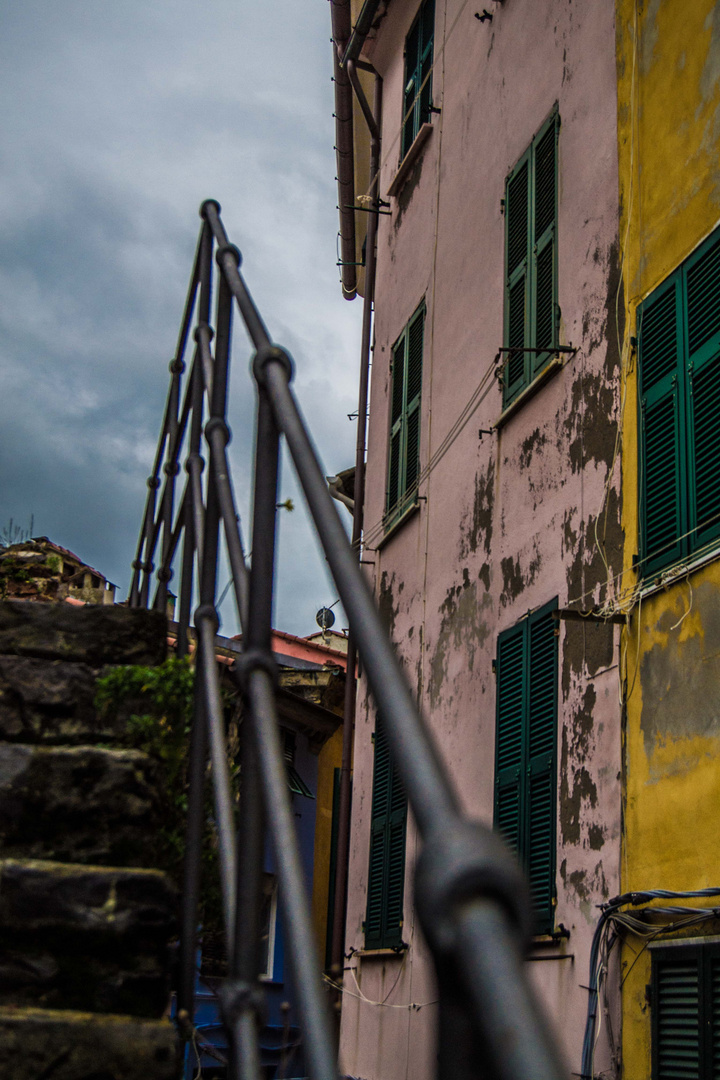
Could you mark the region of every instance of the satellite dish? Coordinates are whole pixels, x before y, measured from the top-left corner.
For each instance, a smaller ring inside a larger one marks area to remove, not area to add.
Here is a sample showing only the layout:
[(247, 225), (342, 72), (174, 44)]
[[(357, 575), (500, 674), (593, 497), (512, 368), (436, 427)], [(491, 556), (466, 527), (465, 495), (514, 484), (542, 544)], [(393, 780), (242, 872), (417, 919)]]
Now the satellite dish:
[(316, 613), (316, 623), (323, 631), (331, 628), (335, 622), (335, 617), (333, 613), (329, 608), (323, 607)]

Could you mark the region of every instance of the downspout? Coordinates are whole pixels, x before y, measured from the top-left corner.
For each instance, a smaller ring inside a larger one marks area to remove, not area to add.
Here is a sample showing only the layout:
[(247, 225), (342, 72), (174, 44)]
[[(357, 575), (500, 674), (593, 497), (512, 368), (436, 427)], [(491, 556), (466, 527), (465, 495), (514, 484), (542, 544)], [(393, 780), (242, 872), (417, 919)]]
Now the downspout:
[(351, 34), (350, 0), (332, 0), (331, 5), (335, 98), (335, 140), (339, 214), (341, 279), (343, 296), (349, 300), (355, 299), (357, 286), (356, 261), (354, 170), (353, 161), (353, 110), (351, 85), (346, 71), (341, 67), (340, 60)]
[[(369, 373), (376, 264), (376, 242), (379, 202), (380, 129), (382, 98), (382, 78), (375, 72), (373, 109), (371, 111), (359, 81), (353, 60), (347, 63), (347, 73), (367, 122), (371, 137), (370, 174), (371, 181), (369, 191), (373, 198), (373, 212), (368, 215), (365, 285), (362, 328), (354, 492), (352, 543), (359, 556), (363, 525), (364, 501), (364, 483)], [(357, 686), (356, 669), (358, 660), (352, 630), (349, 632), (344, 707), (342, 757), (339, 793), (338, 832), (334, 906), (332, 927), (331, 964), (333, 973), (338, 980), (342, 978), (350, 838), (351, 769)]]

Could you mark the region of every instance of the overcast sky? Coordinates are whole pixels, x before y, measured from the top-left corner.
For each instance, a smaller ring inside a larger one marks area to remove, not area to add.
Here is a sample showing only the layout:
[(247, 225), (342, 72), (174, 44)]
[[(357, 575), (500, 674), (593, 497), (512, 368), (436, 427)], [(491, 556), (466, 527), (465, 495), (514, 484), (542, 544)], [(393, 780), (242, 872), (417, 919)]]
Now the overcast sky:
[[(13, 522), (48, 537), (74, 551), (126, 591), (140, 522), (197, 235), (199, 204), (210, 196), (220, 201), (228, 234), (243, 252), (243, 272), (275, 340), (289, 348), (297, 364), (296, 391), (328, 473), (353, 464), (357, 376), (361, 303), (342, 300), (335, 263), (337, 225), (329, 5), (326, 0), (60, 0), (0, 0), (0, 126), (0, 529)], [(315, 611), (337, 598), (302, 509), (291, 512), (280, 511), (280, 561), (274, 622), (278, 628), (303, 635), (313, 632)], [(253, 389), (248, 376), (249, 345), (237, 323), (231, 373), (232, 469), (246, 533), (253, 434)], [(299, 501), (291, 467), (283, 467), (281, 499)], [(237, 629), (226, 602), (223, 632)]]

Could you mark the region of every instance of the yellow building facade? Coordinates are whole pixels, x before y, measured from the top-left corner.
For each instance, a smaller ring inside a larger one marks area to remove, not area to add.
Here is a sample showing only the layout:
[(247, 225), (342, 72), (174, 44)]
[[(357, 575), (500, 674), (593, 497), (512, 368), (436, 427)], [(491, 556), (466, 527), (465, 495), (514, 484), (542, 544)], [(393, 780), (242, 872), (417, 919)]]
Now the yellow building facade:
[[(714, 0), (618, 0), (616, 7), (620, 197), (621, 280), (615, 302), (623, 326), (621, 447), (625, 568), (615, 587), (615, 599), (628, 618), (621, 637), (620, 671), (624, 708), (624, 840), (621, 874), (623, 892), (720, 890), (720, 561), (720, 371), (720, 10)], [(710, 1077), (720, 1038), (714, 1018), (720, 1014), (720, 957), (715, 958), (714, 942), (720, 939), (720, 919), (698, 917), (687, 927), (658, 932), (681, 915), (641, 915), (650, 928), (644, 935), (621, 930), (620, 975), (622, 982), (622, 1075), (630, 1080), (682, 1076)], [(719, 896), (639, 900), (634, 911), (671, 905), (708, 909), (720, 903)]]

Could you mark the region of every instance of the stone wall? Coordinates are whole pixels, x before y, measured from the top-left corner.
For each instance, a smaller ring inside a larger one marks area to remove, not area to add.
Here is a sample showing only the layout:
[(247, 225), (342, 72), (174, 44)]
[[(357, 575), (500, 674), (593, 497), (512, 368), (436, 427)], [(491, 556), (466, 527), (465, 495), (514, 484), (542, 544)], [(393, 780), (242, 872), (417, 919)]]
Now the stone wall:
[(110, 664), (160, 664), (166, 653), (166, 619), (158, 613), (123, 608), (5, 601), (0, 606), (0, 1075), (25, 1080), (51, 1076), (53, 1080), (170, 1080), (179, 1074), (177, 1037), (169, 1018), (169, 944), (176, 931), (176, 893), (166, 875), (154, 869), (152, 836), (160, 827), (157, 765), (145, 753), (120, 747), (122, 732), (98, 717), (93, 704), (96, 679)]

